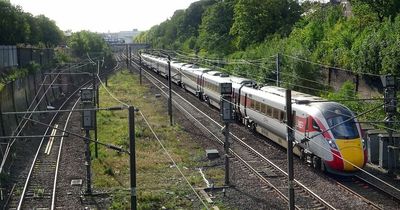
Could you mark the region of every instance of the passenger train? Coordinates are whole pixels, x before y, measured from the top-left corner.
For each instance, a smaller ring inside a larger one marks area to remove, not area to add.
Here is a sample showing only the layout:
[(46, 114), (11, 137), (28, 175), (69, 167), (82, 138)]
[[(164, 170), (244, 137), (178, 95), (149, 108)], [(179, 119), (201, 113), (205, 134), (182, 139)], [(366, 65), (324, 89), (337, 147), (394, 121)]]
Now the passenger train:
[[(367, 157), (366, 147), (361, 135), (361, 128), (354, 115), (349, 109), (338, 103), (325, 101), (321, 98), (299, 92), (292, 91), (292, 100), (298, 103), (293, 103), (292, 108), (294, 112), (295, 134), (295, 145), (293, 150), (295, 154), (311, 163), (313, 167), (337, 174), (351, 174), (366, 165)], [(285, 107), (286, 101), (284, 88), (272, 86), (258, 87), (254, 80), (229, 75), (224, 73), (206, 68), (202, 68), (194, 64), (181, 63), (176, 61), (171, 61), (171, 73), (172, 81), (216, 108), (220, 109), (220, 83), (232, 83), (232, 102), (236, 119), (245, 125), (284, 147), (287, 148), (285, 117), (286, 119)], [(146, 66), (164, 77), (168, 77), (168, 61), (164, 58), (142, 53), (141, 58)]]

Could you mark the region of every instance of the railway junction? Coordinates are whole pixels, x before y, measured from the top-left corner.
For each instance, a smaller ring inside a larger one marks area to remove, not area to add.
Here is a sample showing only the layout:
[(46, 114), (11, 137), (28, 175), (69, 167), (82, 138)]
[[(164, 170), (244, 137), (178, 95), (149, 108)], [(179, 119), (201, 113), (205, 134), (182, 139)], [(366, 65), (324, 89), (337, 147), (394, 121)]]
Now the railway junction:
[[(286, 209), (291, 196), (288, 190), (287, 156), (286, 150), (276, 143), (238, 123), (231, 123), (228, 136), (220, 117), (220, 113), (216, 108), (201, 101), (194, 95), (173, 84), (143, 64), (137, 53), (124, 53), (115, 54), (116, 64), (113, 68), (100, 70), (99, 63), (89, 57), (86, 63), (71, 64), (45, 74), (32, 103), (26, 111), (3, 112), (2, 116), (21, 115), (20, 134), (14, 137), (18, 150), (13, 153), (12, 162), (4, 165), (17, 178), (3, 191), (5, 207), (9, 209), (30, 209), (31, 207), (48, 209), (71, 208), (108, 208), (113, 198), (112, 193), (103, 188), (96, 188), (93, 184), (96, 174), (91, 171), (91, 162), (97, 158), (96, 150), (100, 147), (108, 148), (107, 152), (118, 153), (128, 159), (134, 151), (125, 146), (108, 143), (107, 139), (94, 138), (95, 132), (94, 113), (99, 111), (116, 112), (127, 110), (131, 101), (119, 100), (118, 90), (114, 93), (109, 89), (116, 83), (112, 79), (114, 74), (121, 74), (125, 77), (134, 77), (138, 86), (148, 87), (143, 98), (150, 98), (147, 103), (159, 104), (173, 126), (179, 125), (193, 143), (198, 144), (202, 154), (201, 163), (205, 172), (216, 169), (221, 171), (219, 178), (210, 178), (203, 174), (200, 186), (192, 186), (185, 176), (183, 170), (173, 157), (168, 155), (173, 166), (181, 172), (183, 185), (189, 185), (192, 190), (187, 196), (193, 208), (217, 209), (220, 202), (224, 208), (253, 209)], [(295, 209), (399, 209), (399, 188), (397, 180), (376, 169), (373, 165), (369, 165), (355, 175), (346, 177), (330, 175), (314, 168), (295, 156), (293, 165), (294, 169), (293, 189)], [(160, 138), (163, 134), (154, 132), (146, 114), (137, 106), (134, 116), (145, 124), (162, 146)], [(98, 106), (96, 100), (100, 105), (103, 96), (111, 98), (115, 103)], [(49, 94), (54, 96), (52, 106), (44, 106), (41, 101), (50, 100)], [(218, 152), (215, 157), (207, 157), (206, 152)], [(141, 182), (137, 181), (137, 191), (144, 190)], [(61, 87), (55, 90), (48, 88), (57, 84)], [(129, 173), (131, 178), (141, 175)], [(169, 155), (168, 149), (163, 146), (164, 152)], [(230, 143), (230, 147), (226, 147), (226, 138)], [(85, 125), (90, 132), (84, 133)], [(88, 153), (89, 144), (93, 150)], [(109, 86), (105, 83), (110, 78)], [(95, 92), (100, 86), (100, 93)], [(137, 197), (132, 193), (129, 197)], [(93, 101), (92, 96), (98, 98)]]

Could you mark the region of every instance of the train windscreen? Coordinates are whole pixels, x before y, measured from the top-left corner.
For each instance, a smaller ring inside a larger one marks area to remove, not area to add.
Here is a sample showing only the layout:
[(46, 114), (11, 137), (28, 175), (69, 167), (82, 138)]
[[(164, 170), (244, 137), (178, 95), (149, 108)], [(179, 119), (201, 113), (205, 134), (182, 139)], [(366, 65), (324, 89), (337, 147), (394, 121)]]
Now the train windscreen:
[(326, 104), (322, 110), (322, 112), (335, 139), (352, 139), (359, 138), (359, 133), (354, 119), (352, 119), (353, 115), (349, 110), (342, 106), (337, 104)]

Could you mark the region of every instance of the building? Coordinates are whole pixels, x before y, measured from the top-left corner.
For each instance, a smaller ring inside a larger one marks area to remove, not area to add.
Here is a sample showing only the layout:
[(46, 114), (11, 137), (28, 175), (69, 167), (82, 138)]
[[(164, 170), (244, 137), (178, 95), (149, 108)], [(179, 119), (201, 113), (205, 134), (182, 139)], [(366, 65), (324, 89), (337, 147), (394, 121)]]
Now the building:
[(113, 43), (124, 43), (129, 44), (133, 43), (133, 38), (140, 34), (140, 31), (136, 30), (138, 29), (134, 29), (131, 31), (122, 31), (114, 33), (105, 33), (101, 34), (105, 40), (106, 42)]

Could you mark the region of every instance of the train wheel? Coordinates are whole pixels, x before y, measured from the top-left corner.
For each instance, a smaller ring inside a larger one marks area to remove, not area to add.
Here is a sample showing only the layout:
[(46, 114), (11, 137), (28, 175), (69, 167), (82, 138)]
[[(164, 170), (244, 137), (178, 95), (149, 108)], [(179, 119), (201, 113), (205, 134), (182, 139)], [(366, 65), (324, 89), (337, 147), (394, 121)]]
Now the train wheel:
[(236, 112), (236, 118), (235, 118), (237, 122), (242, 123), (243, 123), (241, 115)]
[(255, 133), (256, 131), (256, 123), (252, 122), (250, 123), (250, 127), (249, 127), (251, 131)]
[(306, 161), (306, 155), (304, 151), (305, 150), (301, 148), (300, 151), (300, 157), (299, 157), (301, 161)]
[(321, 168), (321, 159), (319, 157), (315, 156), (313, 156), (312, 163), (314, 169), (320, 170)]

